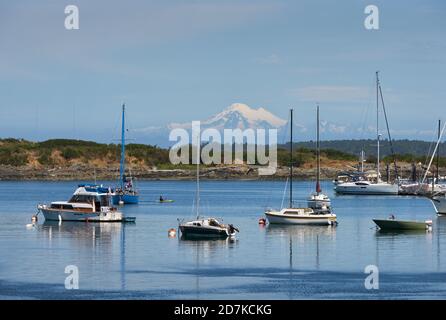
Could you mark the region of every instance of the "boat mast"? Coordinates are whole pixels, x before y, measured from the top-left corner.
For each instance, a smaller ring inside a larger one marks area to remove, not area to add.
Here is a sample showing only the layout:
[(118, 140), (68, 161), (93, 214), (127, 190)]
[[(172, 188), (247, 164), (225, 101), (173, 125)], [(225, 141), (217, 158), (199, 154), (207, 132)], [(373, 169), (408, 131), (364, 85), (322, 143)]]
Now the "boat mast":
[(320, 139), (319, 134), (320, 136), (320, 130), (319, 125), (320, 127), (319, 114), (319, 105), (317, 105), (317, 173), (316, 192), (318, 196), (321, 191), (322, 191), (320, 185)]
[(199, 177), (200, 163), (201, 159), (200, 154), (200, 135), (198, 135), (197, 144), (197, 157), (196, 178), (196, 183), (197, 187), (196, 194), (196, 218), (198, 221), (199, 217), (199, 212), (200, 192)]
[(293, 206), (292, 193), (293, 173), (293, 110), (291, 107), (290, 112), (290, 199), (289, 208), (292, 208)]
[(380, 143), (379, 124), (379, 84), (378, 71), (376, 71), (376, 120), (377, 128), (376, 126), (377, 132), (377, 179), (377, 183), (381, 182), (380, 181)]
[[(440, 154), (440, 144), (437, 149), (437, 159), (436, 164), (437, 168), (436, 173), (436, 182), (438, 185), (439, 181), (439, 172)], [(440, 139), (441, 124), (441, 120), (438, 120), (438, 139)]]
[(124, 188), (124, 184), (125, 164), (125, 102), (122, 106), (122, 123), (121, 142), (121, 152), (120, 171), (120, 182), (121, 187), (122, 191)]

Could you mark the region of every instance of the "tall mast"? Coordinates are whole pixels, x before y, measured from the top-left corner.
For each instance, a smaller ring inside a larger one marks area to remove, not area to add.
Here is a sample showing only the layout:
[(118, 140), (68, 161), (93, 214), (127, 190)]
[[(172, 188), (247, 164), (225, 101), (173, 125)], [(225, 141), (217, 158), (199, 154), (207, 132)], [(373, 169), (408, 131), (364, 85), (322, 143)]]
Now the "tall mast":
[(321, 191), (320, 182), (320, 140), (319, 133), (320, 135), (320, 130), (319, 125), (320, 127), (319, 114), (319, 105), (317, 105), (317, 174), (316, 191), (318, 195)]
[(292, 208), (293, 206), (292, 195), (293, 195), (292, 191), (293, 181), (293, 110), (291, 107), (290, 112), (290, 201), (289, 208)]
[(200, 163), (201, 159), (200, 154), (200, 141), (201, 143), (200, 134), (198, 134), (197, 145), (197, 156), (196, 179), (197, 190), (196, 191), (196, 218), (198, 221), (199, 217), (199, 212), (200, 194), (199, 176), (200, 168)]
[(124, 187), (124, 183), (125, 165), (125, 104), (123, 104), (122, 107), (122, 123), (121, 142), (121, 152), (120, 171), (120, 181), (121, 189), (125, 188)]
[(378, 70), (376, 73), (376, 122), (377, 128), (376, 126), (377, 132), (377, 181), (379, 184), (380, 180), (380, 143), (379, 124), (379, 85)]
[[(436, 179), (437, 185), (439, 182), (439, 172), (440, 154), (440, 144), (437, 149), (437, 162)], [(440, 139), (441, 124), (441, 120), (438, 120), (438, 139)]]

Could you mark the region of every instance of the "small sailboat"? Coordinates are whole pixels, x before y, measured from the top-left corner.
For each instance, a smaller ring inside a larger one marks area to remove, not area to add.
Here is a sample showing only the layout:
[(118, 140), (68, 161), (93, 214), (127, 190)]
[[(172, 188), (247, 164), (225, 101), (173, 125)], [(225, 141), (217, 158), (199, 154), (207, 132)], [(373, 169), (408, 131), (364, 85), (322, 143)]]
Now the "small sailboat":
[[(319, 192), (317, 192), (308, 199), (309, 205), (305, 208), (295, 208), (293, 205), (293, 191), (292, 187), (293, 171), (293, 108), (290, 111), (290, 174), (289, 178), (290, 182), (290, 199), (288, 208), (283, 208), (279, 211), (273, 210), (266, 210), (265, 215), (270, 224), (289, 224), (312, 225), (332, 225), (336, 224), (336, 215), (331, 212), (330, 207), (330, 199)], [(320, 185), (317, 190), (320, 190)]]
[(430, 230), (432, 227), (432, 220), (420, 221), (400, 220), (394, 219), (396, 218), (392, 215), (387, 219), (373, 219), (374, 223), (382, 230)]
[(179, 220), (179, 228), (181, 232), (183, 239), (192, 238), (205, 238), (225, 238), (234, 236), (239, 230), (231, 224), (226, 225), (218, 221), (216, 218), (210, 217), (205, 218), (200, 216), (199, 208), (200, 200), (199, 167), (200, 165), (200, 139), (198, 139), (197, 148), (197, 169), (196, 173), (197, 179), (196, 184), (197, 188), (196, 193), (196, 216), (195, 220), (184, 222)]
[(124, 204), (138, 204), (139, 200), (139, 195), (138, 191), (134, 187), (133, 180), (131, 176), (129, 177), (125, 175), (125, 114), (125, 104), (122, 105), (122, 121), (121, 144), (121, 148), (120, 171), (119, 186), (115, 190), (113, 197), (113, 205)]
[(380, 141), (381, 135), (379, 132), (379, 97), (378, 93), (381, 92), (380, 82), (379, 81), (378, 72), (376, 72), (376, 88), (377, 94), (376, 99), (376, 109), (377, 115), (376, 119), (377, 141), (377, 156), (376, 181), (362, 180), (364, 181), (354, 181), (341, 183), (336, 185), (334, 189), (338, 194), (347, 194), (370, 195), (397, 195), (399, 191), (399, 187), (397, 183), (392, 184), (381, 180), (380, 169)]
[(46, 221), (67, 221), (90, 222), (131, 222), (135, 221), (135, 217), (127, 217), (121, 212), (111, 205), (111, 200), (112, 194), (110, 189), (95, 185), (79, 185), (78, 187), (72, 196), (69, 201), (59, 201), (53, 202), (49, 205), (38, 204), (38, 209), (44, 216)]

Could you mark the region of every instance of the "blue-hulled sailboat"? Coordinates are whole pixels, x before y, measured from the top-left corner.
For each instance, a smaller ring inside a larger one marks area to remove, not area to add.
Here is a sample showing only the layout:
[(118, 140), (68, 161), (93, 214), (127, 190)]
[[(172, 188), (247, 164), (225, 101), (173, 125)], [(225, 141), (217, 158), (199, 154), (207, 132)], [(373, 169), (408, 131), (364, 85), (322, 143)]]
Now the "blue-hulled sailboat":
[(120, 204), (138, 204), (139, 200), (139, 196), (138, 192), (134, 187), (132, 176), (128, 177), (125, 174), (125, 104), (123, 104), (122, 109), (122, 123), (121, 146), (120, 174), (119, 186), (115, 190), (114, 194), (112, 198), (115, 205)]

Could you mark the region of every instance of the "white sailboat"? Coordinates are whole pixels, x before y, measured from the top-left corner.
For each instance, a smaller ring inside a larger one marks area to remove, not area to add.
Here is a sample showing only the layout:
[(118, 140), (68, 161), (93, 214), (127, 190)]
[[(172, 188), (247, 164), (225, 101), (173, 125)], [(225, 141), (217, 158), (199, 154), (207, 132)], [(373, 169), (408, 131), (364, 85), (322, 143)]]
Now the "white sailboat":
[(200, 206), (200, 186), (199, 182), (200, 162), (200, 138), (198, 138), (197, 147), (197, 169), (196, 173), (197, 179), (196, 184), (197, 188), (196, 193), (196, 216), (195, 220), (185, 222), (181, 221), (179, 223), (179, 228), (181, 232), (183, 238), (225, 238), (234, 236), (239, 230), (231, 224), (226, 225), (219, 222), (216, 218), (210, 217), (200, 217), (199, 204)]
[(337, 184), (334, 189), (337, 193), (342, 194), (348, 194), (371, 195), (397, 195), (399, 190), (398, 184), (392, 184), (381, 180), (380, 169), (380, 141), (381, 135), (379, 132), (379, 98), (378, 93), (380, 89), (378, 74), (376, 71), (376, 79), (377, 97), (376, 106), (377, 116), (376, 120), (377, 128), (377, 158), (376, 181), (370, 181), (366, 180), (362, 181), (354, 181)]
[(293, 166), (293, 108), (290, 111), (290, 174), (290, 199), (288, 208), (283, 208), (279, 211), (273, 210), (268, 210), (264, 213), (270, 224), (287, 224), (310, 225), (332, 225), (336, 223), (336, 215), (332, 213), (326, 205), (329, 201), (328, 197), (322, 195), (317, 193), (308, 199), (311, 205), (305, 208), (295, 208), (293, 205), (293, 188), (292, 190)]

